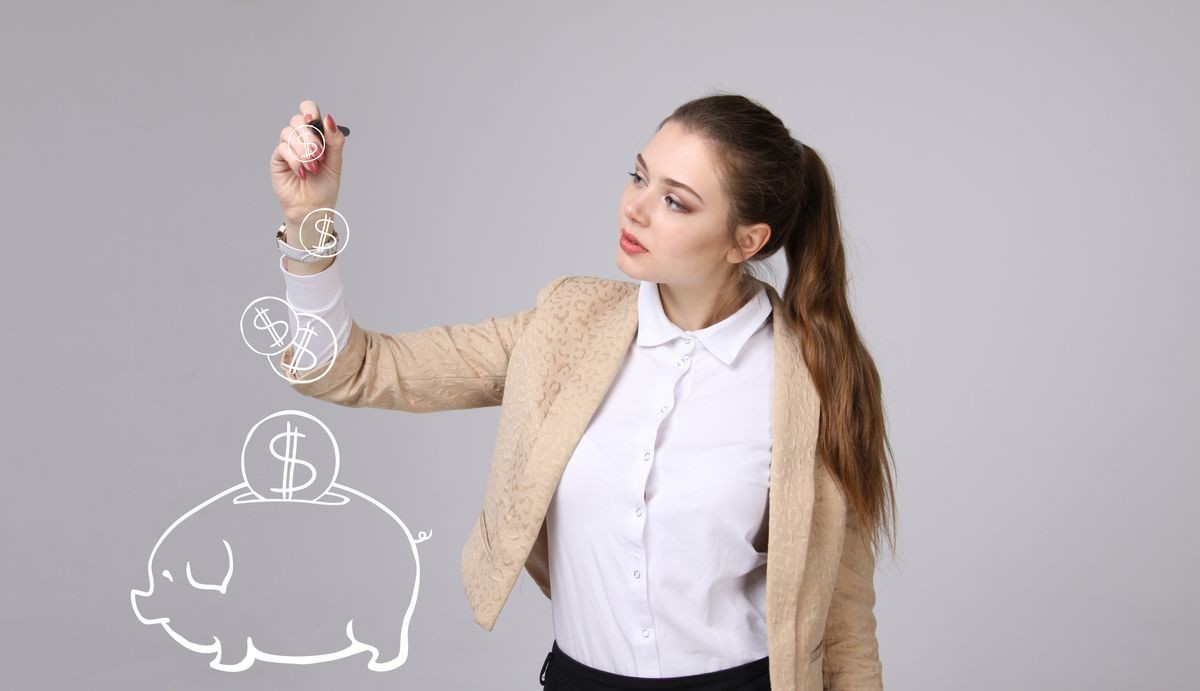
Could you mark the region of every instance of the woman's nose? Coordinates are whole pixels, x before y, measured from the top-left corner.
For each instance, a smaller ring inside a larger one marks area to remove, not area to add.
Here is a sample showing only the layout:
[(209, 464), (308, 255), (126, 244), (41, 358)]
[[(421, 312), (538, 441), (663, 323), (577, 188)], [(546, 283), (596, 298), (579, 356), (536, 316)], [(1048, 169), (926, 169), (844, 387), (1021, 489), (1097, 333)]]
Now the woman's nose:
[(636, 193), (628, 199), (625, 205), (625, 212), (629, 218), (637, 221), (641, 223), (643, 219), (643, 204), (642, 197)]

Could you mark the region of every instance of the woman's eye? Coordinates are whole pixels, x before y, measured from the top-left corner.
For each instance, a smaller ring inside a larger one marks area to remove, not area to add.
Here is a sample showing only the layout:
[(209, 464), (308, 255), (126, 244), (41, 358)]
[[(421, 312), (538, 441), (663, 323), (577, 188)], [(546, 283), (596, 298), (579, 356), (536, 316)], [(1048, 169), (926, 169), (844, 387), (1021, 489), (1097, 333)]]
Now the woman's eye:
[[(674, 205), (674, 210), (683, 211), (687, 209), (681, 204), (672, 198), (668, 196), (664, 198), (668, 201), (668, 205)], [(628, 174), (633, 178), (635, 185), (644, 179), (635, 171)]]

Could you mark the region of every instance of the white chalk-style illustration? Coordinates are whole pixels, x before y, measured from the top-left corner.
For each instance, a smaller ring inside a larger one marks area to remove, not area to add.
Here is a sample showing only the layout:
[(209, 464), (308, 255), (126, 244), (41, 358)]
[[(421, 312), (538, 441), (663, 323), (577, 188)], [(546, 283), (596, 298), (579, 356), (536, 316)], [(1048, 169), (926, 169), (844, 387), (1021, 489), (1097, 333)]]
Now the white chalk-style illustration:
[[(292, 158), (301, 163), (306, 163), (320, 158), (325, 149), (325, 139), (322, 131), (311, 124), (305, 124), (300, 127), (293, 127), (288, 137), (288, 151)], [(298, 150), (300, 155), (295, 155)]]
[[(311, 218), (311, 227), (317, 231), (316, 245), (309, 247), (304, 241), (303, 233), (298, 234), (301, 247), (297, 248), (289, 244), (289, 247), (305, 251), (308, 255), (326, 258), (335, 256), (345, 250), (349, 241), (349, 223), (342, 213), (331, 207), (319, 207), (307, 213), (300, 223), (300, 228), (310, 227)], [(340, 220), (340, 224), (332, 218), (336, 215)]]
[(242, 313), (240, 327), (243, 340), (253, 352), (270, 357), (283, 352), (295, 339), (299, 322), (298, 313), (288, 301), (274, 296), (264, 296), (250, 302)]
[[(267, 360), (277, 375), (290, 382), (315, 369), (319, 363), (317, 355), (309, 346), (318, 329), (322, 329), (327, 341), (336, 340), (333, 330), (326, 320), (316, 315), (307, 313), (297, 313), (298, 324), (291, 344), (292, 348), (267, 356)], [(314, 382), (325, 376), (332, 368), (337, 356), (336, 349), (322, 371), (316, 377), (304, 378), (309, 382)], [(290, 354), (290, 360), (284, 360)]]
[[(251, 301), (243, 311), (240, 322), (241, 338), (253, 352), (265, 356), (273, 372), (290, 383), (313, 371), (319, 364), (317, 353), (310, 348), (318, 329), (323, 330), (326, 342), (337, 340), (333, 330), (326, 320), (314, 314), (300, 312), (286, 299), (273, 296), (264, 296)], [(337, 357), (336, 348), (319, 375), (305, 379), (310, 382), (316, 382), (331, 370)], [(290, 359), (285, 359), (290, 354)]]
[(256, 660), (293, 664), (317, 664), (368, 652), (367, 669), (382, 672), (397, 669), (408, 659), (410, 622), (419, 597), (420, 563), (417, 545), (433, 536), (430, 530), (413, 535), (403, 521), (379, 501), (336, 481), (341, 458), (333, 434), (318, 418), (300, 410), (282, 410), (259, 421), (246, 436), (242, 452), (243, 481), (192, 508), (174, 521), (158, 539), (148, 559), (149, 588), (130, 590), (133, 612), (144, 625), (159, 624), (178, 644), (195, 653), (215, 653), (210, 668), (233, 672), (249, 669)]

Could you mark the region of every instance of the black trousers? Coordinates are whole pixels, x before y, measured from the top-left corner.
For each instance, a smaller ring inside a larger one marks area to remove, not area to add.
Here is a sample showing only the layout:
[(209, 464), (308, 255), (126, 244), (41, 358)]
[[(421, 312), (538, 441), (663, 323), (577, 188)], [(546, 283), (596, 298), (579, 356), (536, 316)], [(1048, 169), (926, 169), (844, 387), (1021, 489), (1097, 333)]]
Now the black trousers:
[(619, 675), (585, 665), (562, 652), (555, 639), (542, 667), (539, 679), (546, 691), (638, 691), (668, 689), (676, 691), (769, 691), (768, 656), (732, 668), (694, 675), (658, 678), (635, 677)]

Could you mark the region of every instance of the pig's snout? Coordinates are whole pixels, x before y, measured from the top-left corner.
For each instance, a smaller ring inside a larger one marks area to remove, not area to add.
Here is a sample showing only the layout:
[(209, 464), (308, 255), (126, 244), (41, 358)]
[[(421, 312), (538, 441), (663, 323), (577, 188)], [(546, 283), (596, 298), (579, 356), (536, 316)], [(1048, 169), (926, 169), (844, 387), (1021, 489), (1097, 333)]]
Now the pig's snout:
[(131, 597), (132, 605), (136, 614), (145, 621), (148, 622), (161, 618), (155, 607), (154, 599), (152, 595), (143, 591), (131, 590)]

